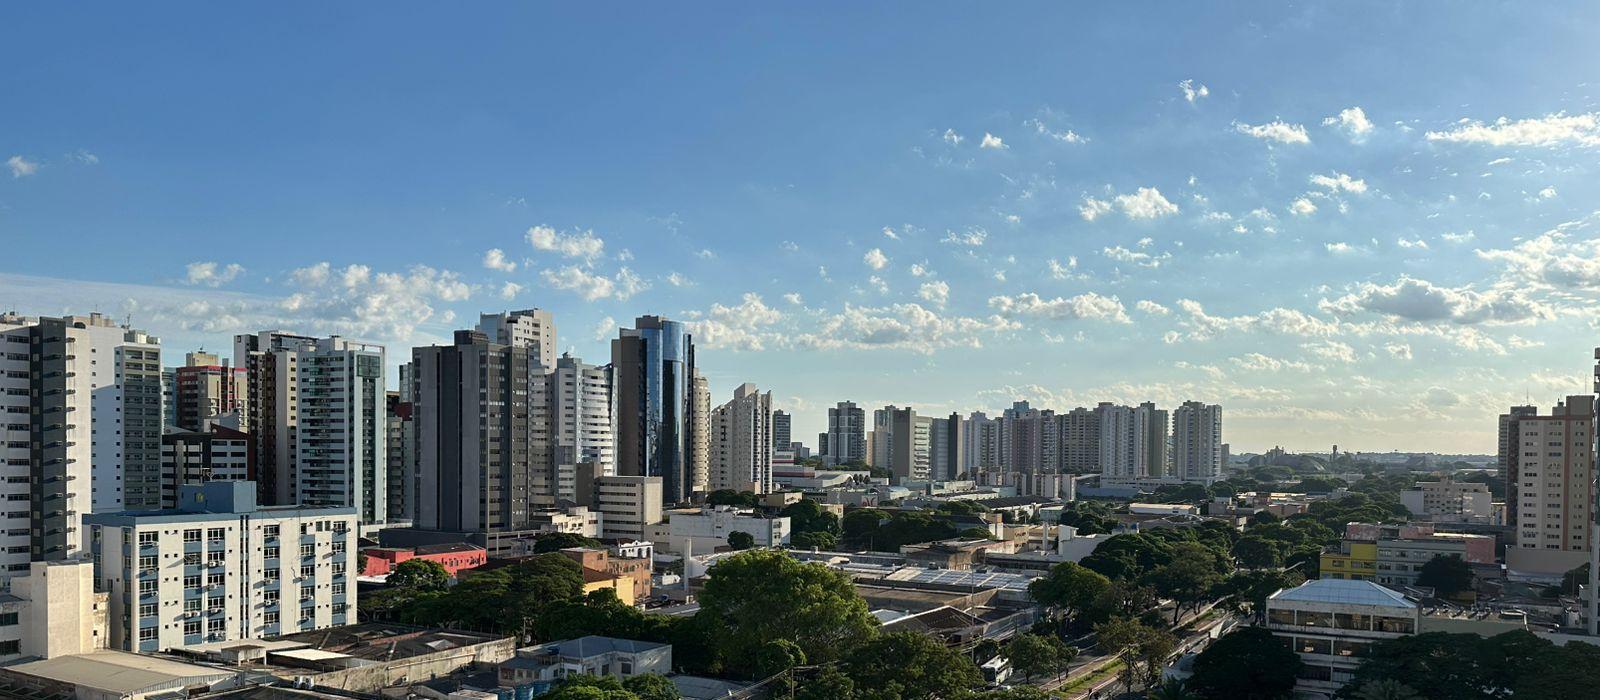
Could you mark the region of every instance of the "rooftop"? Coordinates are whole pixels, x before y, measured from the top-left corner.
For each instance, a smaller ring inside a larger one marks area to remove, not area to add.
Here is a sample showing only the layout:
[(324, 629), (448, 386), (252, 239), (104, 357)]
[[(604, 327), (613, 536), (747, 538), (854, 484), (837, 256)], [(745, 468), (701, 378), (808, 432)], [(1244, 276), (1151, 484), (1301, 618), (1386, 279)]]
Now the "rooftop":
[(613, 652), (638, 653), (671, 646), (663, 643), (591, 635), (569, 640), (558, 641), (518, 650), (521, 657), (551, 652), (563, 656), (577, 658), (585, 658)]
[(207, 685), (232, 678), (235, 672), (145, 655), (106, 649), (83, 654), (64, 656), (6, 667), (6, 670), (124, 696), (169, 688), (181, 688), (199, 685)]
[(1405, 608), (1417, 608), (1416, 604), (1402, 594), (1370, 581), (1335, 579), (1316, 579), (1295, 588), (1281, 590), (1270, 597), (1269, 601), (1309, 602)]

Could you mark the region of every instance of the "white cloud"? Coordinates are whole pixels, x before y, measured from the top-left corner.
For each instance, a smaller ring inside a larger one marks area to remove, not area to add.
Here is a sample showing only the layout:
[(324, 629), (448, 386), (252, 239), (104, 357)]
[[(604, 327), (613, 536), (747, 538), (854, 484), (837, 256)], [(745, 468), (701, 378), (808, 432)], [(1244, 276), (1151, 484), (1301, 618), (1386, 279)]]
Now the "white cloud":
[(1537, 196), (1541, 199), (1551, 199), (1557, 196), (1557, 190), (1552, 186), (1543, 188), (1539, 191)]
[(1293, 214), (1299, 216), (1309, 216), (1317, 211), (1317, 206), (1306, 197), (1300, 197), (1292, 202), (1288, 209)]
[(803, 305), (803, 299), (800, 294), (791, 292), (783, 295), (784, 300), (788, 303), (794, 305)]
[(1112, 211), (1113, 206), (1110, 202), (1089, 197), (1085, 197), (1084, 202), (1079, 209), (1081, 217), (1086, 221), (1093, 221), (1103, 215)]
[(472, 289), (455, 273), (417, 264), (404, 272), (373, 272), (369, 266), (354, 264), (336, 270), (326, 261), (294, 270), (288, 274), (295, 292), (277, 303), (279, 311), (296, 319), (296, 324), (313, 330), (330, 331), (360, 337), (377, 337), (404, 340), (411, 338), (419, 325), (434, 320), (448, 322), (454, 314), (447, 310), (440, 312), (433, 305), (438, 302), (458, 302), (470, 299)]
[(524, 288), (523, 286), (514, 282), (505, 282), (501, 288), (500, 293), (500, 297), (505, 300), (510, 300), (516, 297)]
[(1153, 219), (1178, 213), (1179, 209), (1176, 205), (1169, 201), (1154, 187), (1139, 187), (1134, 195), (1119, 195), (1114, 199), (1122, 212), (1131, 219)]
[(610, 337), (617, 329), (616, 321), (611, 316), (606, 316), (600, 320), (592, 330), (591, 337), (595, 340), (604, 340)]
[(1356, 194), (1364, 194), (1368, 188), (1364, 180), (1354, 178), (1344, 173), (1334, 172), (1330, 175), (1314, 174), (1308, 178), (1312, 185), (1325, 188), (1332, 192), (1344, 191)]
[(13, 178), (19, 178), (35, 174), (39, 166), (36, 161), (30, 161), (19, 155), (13, 155), (6, 162)]
[(1338, 115), (1325, 118), (1322, 122), (1324, 126), (1334, 127), (1344, 132), (1349, 139), (1354, 142), (1360, 142), (1364, 140), (1374, 127), (1362, 108), (1357, 105), (1343, 110)]
[(948, 302), (949, 296), (949, 286), (946, 282), (937, 280), (921, 284), (918, 293), (919, 297), (939, 307), (943, 307)]
[(1448, 232), (1441, 235), (1441, 239), (1447, 242), (1459, 244), (1469, 242), (1475, 239), (1475, 233), (1471, 231), (1462, 233)]
[(991, 296), (987, 303), (1000, 314), (1009, 317), (1031, 317), (1064, 320), (1087, 319), (1123, 323), (1131, 323), (1120, 300), (1114, 296), (1102, 296), (1092, 291), (1068, 298), (1058, 297), (1046, 300), (1034, 293), (1024, 293), (1013, 296)]
[(1600, 215), (1592, 214), (1588, 219), (1565, 223), (1540, 235), (1523, 241), (1509, 249), (1476, 250), (1478, 258), (1503, 264), (1505, 277), (1541, 287), (1560, 289), (1600, 289), (1600, 238), (1576, 239), (1570, 233), (1589, 226)]
[(1409, 360), (1413, 359), (1413, 353), (1410, 345), (1406, 343), (1389, 343), (1384, 346), (1385, 351), (1394, 359), (1405, 360)]
[(1200, 303), (1189, 299), (1179, 299), (1176, 306), (1187, 315), (1180, 323), (1186, 330), (1187, 334), (1174, 334), (1167, 342), (1173, 342), (1184, 337), (1194, 340), (1207, 340), (1225, 334), (1250, 331), (1261, 331), (1284, 335), (1323, 338), (1340, 334), (1340, 326), (1337, 322), (1321, 319), (1298, 310), (1279, 307), (1253, 314), (1229, 317), (1207, 314)]
[(1051, 275), (1055, 279), (1067, 279), (1072, 275), (1072, 271), (1076, 269), (1078, 262), (1076, 256), (1069, 256), (1065, 264), (1053, 258), (1048, 261), (1048, 269)]
[(1088, 139), (1069, 129), (1065, 131), (1058, 132), (1050, 130), (1041, 120), (1033, 119), (1025, 123), (1034, 126), (1037, 133), (1060, 143), (1075, 144), (1086, 143)]
[(214, 288), (231, 282), (239, 276), (245, 269), (237, 263), (224, 265), (210, 261), (189, 263), (186, 267), (186, 274), (185, 283), (191, 285), (200, 285)]
[(915, 303), (904, 303), (880, 307), (861, 307), (849, 305), (841, 312), (827, 316), (821, 324), (812, 331), (792, 334), (793, 345), (805, 349), (832, 350), (856, 350), (879, 349), (901, 350), (927, 354), (944, 347), (982, 347), (982, 336), (1003, 331), (1015, 331), (1021, 325), (998, 316), (985, 319), (955, 316), (948, 317)]
[(1391, 285), (1362, 283), (1351, 293), (1336, 299), (1319, 301), (1319, 309), (1344, 316), (1362, 310), (1411, 321), (1430, 322), (1446, 321), (1457, 324), (1512, 323), (1553, 317), (1553, 312), (1546, 305), (1527, 298), (1520, 290), (1502, 289), (1479, 292), (1468, 287), (1454, 288), (1437, 286), (1425, 280), (1403, 276)]
[(1302, 348), (1313, 355), (1325, 360), (1349, 364), (1355, 362), (1355, 352), (1352, 346), (1345, 343), (1333, 340), (1326, 340), (1313, 343), (1301, 344)]
[(863, 255), (863, 262), (870, 268), (874, 270), (882, 270), (888, 263), (888, 257), (878, 248), (873, 248)]
[(1010, 147), (1005, 144), (1001, 138), (990, 133), (986, 132), (980, 144), (980, 148), (987, 149), (1005, 150)]
[(1409, 240), (1403, 237), (1397, 239), (1396, 243), (1399, 247), (1409, 249), (1428, 249), (1429, 247), (1426, 241), (1420, 238)]
[(683, 287), (692, 286), (693, 282), (685, 276), (675, 271), (670, 273), (666, 278), (667, 283), (675, 287)]
[(1229, 358), (1231, 363), (1242, 370), (1276, 372), (1284, 370), (1313, 371), (1317, 367), (1305, 362), (1280, 359), (1255, 352), (1251, 352), (1243, 356)]
[(1426, 138), (1430, 141), (1479, 144), (1500, 147), (1545, 147), (1568, 146), (1591, 147), (1600, 146), (1600, 115), (1593, 113), (1569, 115), (1563, 112), (1536, 118), (1516, 120), (1501, 117), (1489, 125), (1479, 121), (1463, 120), (1451, 129), (1440, 131), (1427, 131)]
[(947, 129), (941, 138), (946, 142), (952, 145), (958, 145), (965, 139), (952, 129)]
[(1193, 79), (1188, 79), (1181, 81), (1178, 85), (1188, 103), (1193, 103), (1202, 98), (1209, 96), (1209, 89), (1203, 84), (1196, 84)]
[(84, 149), (78, 149), (77, 151), (67, 154), (65, 158), (87, 165), (97, 165), (100, 161), (99, 156)]
[(709, 249), (701, 249), (695, 253), (696, 257), (707, 260), (716, 258), (716, 253)]
[(976, 247), (981, 246), (985, 243), (988, 234), (984, 228), (971, 227), (961, 234), (954, 231), (948, 231), (942, 242), (957, 245)]
[(878, 276), (874, 275), (868, 277), (868, 285), (880, 294), (888, 294), (889, 290), (889, 287), (885, 279)]
[(599, 257), (603, 253), (604, 242), (590, 230), (573, 233), (558, 232), (551, 227), (542, 225), (529, 228), (526, 233), (526, 239), (537, 250), (559, 253), (563, 257), (592, 259)]
[(488, 269), (504, 272), (514, 272), (517, 268), (517, 262), (507, 259), (504, 253), (501, 249), (495, 248), (489, 250), (484, 254), (482, 262), (483, 266)]
[(911, 275), (915, 277), (922, 277), (929, 276), (933, 273), (931, 271), (927, 266), (927, 262), (924, 261), (919, 263), (913, 263), (908, 269)]
[(1345, 242), (1334, 242), (1325, 244), (1325, 249), (1330, 253), (1338, 255), (1348, 254), (1356, 252), (1356, 248)]
[(577, 293), (588, 301), (610, 298), (625, 300), (648, 288), (648, 283), (626, 267), (620, 269), (615, 277), (608, 277), (578, 266), (573, 265), (555, 269), (548, 269), (541, 271), (540, 276), (546, 285), (553, 288)]
[(1164, 316), (1170, 314), (1170, 309), (1156, 302), (1148, 300), (1140, 300), (1136, 303), (1135, 308), (1144, 313), (1152, 315), (1159, 315)]
[(1142, 251), (1135, 251), (1119, 246), (1102, 248), (1101, 254), (1108, 258), (1120, 262), (1133, 264), (1143, 267), (1153, 268), (1158, 267), (1165, 261), (1170, 259), (1170, 254), (1153, 255)]
[(882, 230), (883, 235), (888, 238), (892, 240), (899, 240), (899, 235), (890, 227), (884, 227)]
[(800, 247), (796, 242), (785, 240), (780, 245), (781, 249), (787, 252), (799, 252)]
[(1258, 125), (1251, 125), (1238, 122), (1234, 122), (1234, 127), (1237, 132), (1259, 139), (1284, 144), (1306, 144), (1310, 142), (1309, 136), (1302, 125), (1286, 123), (1280, 120)]
[(691, 323), (696, 342), (710, 348), (730, 348), (740, 350), (758, 351), (766, 349), (768, 343), (781, 340), (782, 336), (767, 330), (784, 319), (783, 313), (765, 304), (761, 296), (753, 292), (745, 292), (739, 304), (730, 306), (715, 302), (705, 318)]

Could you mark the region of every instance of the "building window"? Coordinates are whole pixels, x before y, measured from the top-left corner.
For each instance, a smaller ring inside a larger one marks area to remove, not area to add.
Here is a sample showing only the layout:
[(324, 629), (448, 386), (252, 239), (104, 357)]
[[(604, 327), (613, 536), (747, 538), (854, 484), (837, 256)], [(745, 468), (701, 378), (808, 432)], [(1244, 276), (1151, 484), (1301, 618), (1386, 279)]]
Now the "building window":
[(17, 625), (19, 621), (19, 613), (15, 612), (9, 612), (5, 613), (0, 613), (0, 626), (10, 626)]
[(344, 595), (346, 590), (346, 584), (342, 583), (334, 583), (331, 588), (332, 594), (336, 596)]
[(141, 595), (154, 595), (157, 591), (158, 581), (152, 580), (139, 581), (139, 591)]
[(302, 544), (299, 549), (300, 556), (305, 557), (309, 557), (314, 556), (314, 544)]
[(140, 546), (152, 546), (158, 544), (159, 540), (159, 532), (143, 532), (138, 534), (138, 541)]
[(264, 624), (268, 626), (276, 626), (279, 622), (279, 613), (276, 611), (271, 611), (264, 613), (263, 618)]
[(266, 539), (274, 539), (279, 537), (280, 526), (276, 525), (268, 525), (263, 527), (263, 537)]
[(211, 541), (221, 541), (225, 539), (225, 528), (211, 528), (207, 530), (207, 539)]
[(185, 589), (196, 590), (200, 588), (202, 579), (199, 575), (184, 576), (184, 585)]
[(201, 600), (198, 598), (191, 598), (184, 601), (184, 608), (185, 612), (198, 612), (201, 608)]
[(155, 556), (141, 556), (138, 563), (140, 573), (150, 573), (156, 571), (158, 567), (158, 558)]
[(200, 554), (197, 552), (193, 552), (184, 554), (184, 564), (188, 566), (196, 566), (200, 564)]
[(273, 605), (278, 603), (280, 598), (280, 591), (276, 590), (268, 590), (263, 593), (263, 602), (268, 605)]
[(138, 616), (142, 618), (156, 616), (158, 612), (158, 605), (153, 603), (139, 605), (138, 612)]
[(275, 559), (279, 558), (279, 547), (275, 546), (268, 546), (263, 549), (263, 555), (265, 559)]
[(343, 603), (335, 603), (332, 607), (332, 613), (335, 615), (342, 615), (346, 613), (347, 609), (347, 605)]
[(201, 529), (189, 529), (184, 531), (183, 541), (186, 543), (197, 543), (201, 541)]
[(263, 570), (264, 578), (269, 581), (280, 581), (280, 569), (276, 568), (268, 568)]
[(184, 622), (184, 635), (189, 636), (197, 635), (201, 634), (201, 625), (199, 620), (193, 620)]
[(314, 565), (302, 565), (300, 568), (300, 576), (303, 578), (310, 578), (314, 576)]
[(157, 637), (158, 629), (154, 627), (146, 627), (139, 630), (139, 637), (140, 641), (154, 641)]

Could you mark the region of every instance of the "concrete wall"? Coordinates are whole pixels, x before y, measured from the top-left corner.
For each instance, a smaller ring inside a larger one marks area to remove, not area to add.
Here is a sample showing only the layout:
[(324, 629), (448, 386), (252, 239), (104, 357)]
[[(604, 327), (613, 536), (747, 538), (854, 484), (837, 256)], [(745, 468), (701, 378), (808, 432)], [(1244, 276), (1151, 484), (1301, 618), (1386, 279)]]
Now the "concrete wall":
[(312, 679), (315, 686), (356, 692), (375, 693), (383, 688), (397, 685), (415, 683), (449, 675), (470, 665), (481, 667), (493, 666), (515, 655), (516, 639), (510, 637), (470, 646), (416, 656), (397, 661), (322, 673), (309, 671), (303, 675)]

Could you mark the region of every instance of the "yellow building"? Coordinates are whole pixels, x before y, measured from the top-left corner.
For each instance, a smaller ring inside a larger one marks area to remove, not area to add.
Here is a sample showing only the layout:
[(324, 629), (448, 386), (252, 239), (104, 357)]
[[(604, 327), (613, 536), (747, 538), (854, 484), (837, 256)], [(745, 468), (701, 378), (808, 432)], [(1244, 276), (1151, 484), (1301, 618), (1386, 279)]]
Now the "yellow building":
[(1320, 578), (1371, 581), (1376, 574), (1377, 560), (1377, 546), (1375, 542), (1353, 542), (1348, 540), (1341, 543), (1340, 551), (1322, 553), (1320, 560)]
[(636, 601), (633, 577), (621, 576), (585, 567), (582, 571), (584, 582), (582, 590), (585, 594), (604, 589), (613, 589), (622, 603), (632, 606)]

